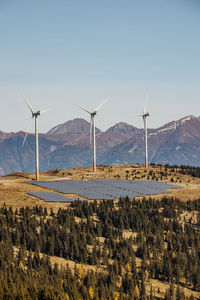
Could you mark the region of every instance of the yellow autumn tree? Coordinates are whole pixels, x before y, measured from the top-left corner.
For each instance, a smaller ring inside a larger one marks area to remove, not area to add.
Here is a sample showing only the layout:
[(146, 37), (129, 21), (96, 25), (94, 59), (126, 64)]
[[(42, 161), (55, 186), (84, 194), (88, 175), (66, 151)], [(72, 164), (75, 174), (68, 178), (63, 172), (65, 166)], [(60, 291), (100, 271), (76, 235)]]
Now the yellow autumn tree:
[(68, 293), (66, 291), (65, 295), (65, 299), (68, 300), (70, 299)]
[(82, 278), (84, 273), (83, 268), (81, 265), (79, 266), (78, 267), (78, 275), (80, 279)]
[(138, 286), (136, 285), (133, 292), (133, 296), (139, 299), (140, 294)]
[(126, 267), (127, 271), (130, 272), (131, 270), (129, 262), (128, 264), (127, 262)]
[(90, 287), (89, 290), (89, 295), (92, 300), (94, 296), (94, 291), (92, 287)]
[(19, 266), (20, 269), (24, 271), (24, 269), (25, 269), (23, 264), (22, 261), (20, 261)]
[(120, 295), (118, 292), (115, 292), (114, 295), (114, 300), (118, 300)]

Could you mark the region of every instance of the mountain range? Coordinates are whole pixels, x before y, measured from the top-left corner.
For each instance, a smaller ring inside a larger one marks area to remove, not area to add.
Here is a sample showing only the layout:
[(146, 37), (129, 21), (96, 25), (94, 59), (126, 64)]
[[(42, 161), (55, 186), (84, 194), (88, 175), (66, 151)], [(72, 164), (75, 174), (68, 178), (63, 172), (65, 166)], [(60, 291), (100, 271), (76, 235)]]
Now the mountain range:
[[(39, 134), (40, 170), (44, 171), (52, 169), (64, 169), (92, 165), (92, 146), (89, 141), (90, 125), (86, 120), (78, 118), (58, 125), (45, 134)], [(170, 122), (159, 128), (148, 130), (149, 162), (153, 163), (166, 164), (189, 165), (200, 166), (200, 118), (190, 115), (179, 120)], [(144, 131), (126, 123), (122, 122), (116, 124), (104, 132), (97, 128), (96, 130), (97, 156), (97, 164), (110, 165), (115, 165), (131, 163), (144, 163)], [(0, 175), (3, 175), (14, 172), (34, 172), (34, 134), (29, 134), (23, 148), (22, 144), (25, 132), (7, 133), (0, 131)]]

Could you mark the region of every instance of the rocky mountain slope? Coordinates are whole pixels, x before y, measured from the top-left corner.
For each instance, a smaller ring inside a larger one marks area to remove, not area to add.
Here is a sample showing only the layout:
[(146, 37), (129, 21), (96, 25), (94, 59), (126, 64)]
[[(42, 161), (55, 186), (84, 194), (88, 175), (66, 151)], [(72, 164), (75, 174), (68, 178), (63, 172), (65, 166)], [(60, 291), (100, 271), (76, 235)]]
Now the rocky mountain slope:
[[(90, 124), (86, 121), (82, 119), (75, 119), (56, 126), (46, 134), (39, 134), (40, 170), (43, 171), (51, 169), (70, 168), (84, 166), (92, 164), (92, 146), (89, 141)], [(157, 129), (148, 129), (149, 161), (153, 163), (168, 164), (183, 164), (200, 166), (200, 118), (192, 116), (188, 116), (179, 120), (171, 122)], [(128, 163), (144, 163), (144, 131), (126, 123), (120, 122), (107, 130), (105, 133), (97, 129), (97, 135), (96, 139), (97, 145), (97, 164), (116, 165)], [(34, 134), (29, 134), (23, 149), (22, 144), (24, 132), (10, 133), (5, 133), (0, 131), (0, 175), (7, 174), (13, 172), (34, 172)]]
[(142, 129), (139, 129), (135, 127), (124, 122), (120, 122), (116, 124), (108, 129), (106, 132), (112, 132), (120, 134), (129, 135), (134, 133), (138, 133), (138, 134), (142, 132)]
[[(79, 118), (77, 118), (73, 120), (70, 120), (62, 124), (60, 124), (52, 128), (48, 133), (49, 134), (59, 134), (76, 133), (88, 133), (90, 130), (90, 125), (86, 120)], [(97, 127), (96, 130), (97, 133), (101, 131), (98, 128)]]

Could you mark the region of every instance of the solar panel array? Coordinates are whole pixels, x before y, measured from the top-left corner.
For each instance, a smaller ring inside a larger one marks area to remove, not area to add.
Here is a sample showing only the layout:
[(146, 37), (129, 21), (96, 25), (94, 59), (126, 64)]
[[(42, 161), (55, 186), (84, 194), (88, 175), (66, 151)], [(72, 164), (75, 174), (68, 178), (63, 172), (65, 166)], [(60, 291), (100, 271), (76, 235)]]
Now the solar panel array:
[(30, 192), (27, 194), (34, 196), (43, 200), (46, 202), (70, 202), (75, 201), (75, 199), (69, 198), (68, 197), (57, 193), (47, 192)]
[[(123, 180), (105, 180), (101, 180), (81, 181), (55, 181), (51, 182), (45, 181), (35, 182), (31, 181), (27, 182), (29, 183), (46, 188), (65, 194), (74, 194), (82, 196), (85, 198), (93, 200), (100, 200), (104, 199), (106, 200), (117, 199), (128, 196), (128, 197), (133, 198), (139, 196), (152, 195), (156, 195), (166, 193), (170, 193), (169, 189), (177, 189), (183, 187), (170, 184), (160, 182), (156, 181), (145, 181)], [(63, 196), (58, 194), (56, 195)]]

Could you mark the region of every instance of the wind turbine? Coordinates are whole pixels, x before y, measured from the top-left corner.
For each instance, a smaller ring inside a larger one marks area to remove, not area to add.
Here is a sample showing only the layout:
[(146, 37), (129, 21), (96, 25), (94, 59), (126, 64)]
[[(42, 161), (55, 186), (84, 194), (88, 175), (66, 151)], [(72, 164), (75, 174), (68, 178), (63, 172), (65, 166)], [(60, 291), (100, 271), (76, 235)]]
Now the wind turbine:
[(90, 111), (86, 108), (81, 105), (78, 105), (79, 107), (85, 111), (90, 114), (91, 118), (90, 125), (90, 142), (91, 144), (92, 136), (92, 130), (93, 132), (93, 171), (95, 174), (96, 170), (96, 143), (95, 126), (95, 116), (97, 115), (98, 111), (108, 99), (107, 97), (94, 111)]
[(137, 116), (142, 116), (144, 124), (144, 128), (145, 142), (145, 168), (148, 168), (148, 146), (147, 131), (147, 125), (146, 118), (150, 116), (149, 112), (146, 112), (146, 109), (147, 101), (145, 101), (143, 113), (141, 114), (137, 114)]
[[(20, 92), (25, 100), (32, 114), (32, 118), (35, 118), (35, 171), (36, 181), (40, 180), (39, 179), (39, 157), (38, 140), (38, 129), (37, 120), (38, 116), (39, 116), (44, 113), (50, 110), (50, 109), (45, 110), (41, 111), (34, 111), (31, 105), (26, 97), (21, 90)], [(30, 124), (29, 124), (23, 141), (22, 146), (23, 147), (27, 137)]]

